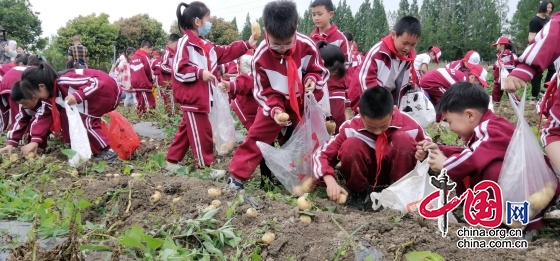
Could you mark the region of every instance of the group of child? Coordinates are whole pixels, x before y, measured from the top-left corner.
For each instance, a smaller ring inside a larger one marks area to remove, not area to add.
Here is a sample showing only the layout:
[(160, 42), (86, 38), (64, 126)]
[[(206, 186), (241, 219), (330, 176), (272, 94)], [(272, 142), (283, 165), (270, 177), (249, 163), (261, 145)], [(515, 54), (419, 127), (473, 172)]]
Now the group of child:
[[(181, 108), (183, 117), (167, 154), (168, 170), (176, 171), (190, 147), (194, 155), (197, 168), (210, 167), (214, 161), (213, 134), (208, 114), (213, 108), (212, 91), (220, 90), (230, 94), (232, 107), (248, 132), (244, 142), (236, 149), (228, 169), (227, 188), (240, 191), (257, 167), (266, 168), (256, 141), (272, 144), (277, 140), (281, 144), (289, 139), (293, 130), (302, 120), (305, 94), (319, 100), (328, 92), (331, 115), (336, 124), (336, 134), (316, 150), (313, 156), (313, 177), (325, 183), (329, 198), (336, 201), (341, 194), (350, 194), (349, 205), (362, 209), (371, 192), (380, 190), (395, 182), (413, 169), (417, 160), (427, 160), (434, 171), (446, 169), (450, 178), (458, 184), (458, 194), (484, 180), (497, 181), (507, 148), (515, 128), (511, 123), (489, 110), (490, 97), (486, 92), (486, 71), (480, 64), (480, 55), (475, 51), (469, 51), (464, 58), (437, 70), (428, 70), (429, 62), (438, 62), (442, 52), (437, 46), (430, 47), (425, 54), (416, 55), (415, 48), (421, 37), (421, 25), (417, 18), (406, 16), (397, 21), (392, 31), (372, 47), (365, 56), (360, 56), (351, 35), (342, 33), (330, 20), (334, 14), (332, 0), (314, 0), (310, 6), (316, 27), (309, 37), (297, 32), (298, 15), (296, 4), (289, 0), (277, 0), (268, 3), (263, 10), (264, 40), (258, 47), (255, 33), (248, 41), (238, 41), (226, 46), (216, 45), (204, 38), (211, 30), (210, 11), (203, 2), (179, 3), (176, 14), (183, 36), (171, 35), (164, 56), (150, 64), (148, 57), (153, 45), (150, 41), (144, 41), (139, 50), (128, 48), (116, 68), (118, 82), (127, 93), (134, 89), (138, 103), (138, 112), (146, 112), (154, 107), (154, 98), (151, 94), (155, 75), (160, 86), (171, 86), (174, 100)], [(25, 130), (31, 133), (31, 142), (24, 148), (24, 152), (34, 151), (45, 142), (47, 133), (62, 131), (68, 138), (62, 103), (78, 104), (95, 155), (107, 161), (116, 157), (100, 127), (101, 116), (117, 106), (122, 89), (107, 74), (93, 69), (77, 69), (58, 74), (48, 64), (40, 63), (27, 67), (15, 67), (12, 71), (16, 78), (5, 77), (1, 85), (10, 84), (11, 100), (22, 104), (9, 132), (9, 145), (1, 151), (10, 151), (17, 145)], [(522, 88), (535, 74), (544, 71), (553, 60), (559, 61), (560, 13), (553, 16), (550, 22), (519, 59), (513, 54), (510, 40), (501, 36), (494, 45), (498, 50), (497, 63), (491, 68), (494, 72), (493, 101), (499, 101), (503, 94), (502, 85), (511, 90)], [(399, 103), (408, 90), (424, 90), (436, 108), (439, 120), (447, 122), (451, 131), (456, 132), (465, 145), (461, 148), (434, 144), (421, 126), (409, 115), (399, 110)], [(560, 101), (550, 108), (550, 117), (543, 131), (543, 143), (553, 165), (560, 170), (560, 121)], [(220, 75), (219, 67), (237, 59), (236, 73)], [(347, 97), (356, 116), (348, 121), (345, 115)], [(347, 191), (339, 185), (335, 169), (338, 163)], [(502, 68), (512, 72), (508, 78), (499, 77)], [(282, 119), (288, 113), (289, 119)]]

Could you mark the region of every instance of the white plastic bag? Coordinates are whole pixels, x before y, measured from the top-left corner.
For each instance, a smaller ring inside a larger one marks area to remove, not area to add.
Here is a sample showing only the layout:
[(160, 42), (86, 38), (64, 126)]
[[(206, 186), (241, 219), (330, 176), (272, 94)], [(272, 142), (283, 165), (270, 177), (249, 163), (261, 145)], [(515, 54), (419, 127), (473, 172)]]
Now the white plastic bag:
[(424, 128), (428, 127), (428, 125), (436, 120), (436, 114), (434, 106), (422, 91), (413, 89), (406, 92), (404, 96), (401, 98), (400, 105), (400, 110), (408, 114), (413, 118)]
[(329, 140), (330, 136), (327, 132), (324, 121), (324, 115), (322, 107), (318, 104), (313, 95), (309, 96), (305, 95), (305, 105), (304, 114), (301, 121), (295, 129), (288, 141), (279, 148), (276, 148), (262, 142), (257, 142), (257, 145), (261, 151), (267, 165), (271, 171), (286, 188), (290, 192), (297, 195), (302, 195), (298, 190), (298, 185), (304, 180), (311, 180), (312, 174), (312, 157), (314, 153), (321, 145)]
[(502, 66), (502, 68), (500, 70), (500, 77), (499, 81), (501, 85), (501, 90), (505, 90), (504, 79), (508, 77), (509, 75), (509, 73), (506, 68)]
[(494, 106), (492, 96), (490, 96), (489, 101), (488, 109), (493, 112), (494, 112)]
[(514, 94), (510, 94), (510, 102), (516, 113), (518, 119), (516, 128), (507, 149), (498, 181), (501, 188), (505, 214), (506, 208), (506, 201), (520, 203), (526, 201), (530, 202), (529, 219), (532, 219), (546, 207), (554, 196), (558, 182), (558, 179), (552, 170), (547, 164), (541, 147), (531, 128), (524, 117), (526, 94), (526, 87), (519, 105), (515, 104)]
[(88, 137), (88, 135), (81, 117), (76, 105), (69, 106), (65, 101), (64, 105), (68, 121), (69, 132), (71, 144), (71, 149), (77, 153), (69, 160), (69, 164), (73, 167), (79, 167), (90, 159), (92, 155), (92, 153)]
[(323, 111), (325, 115), (325, 117), (329, 117), (332, 116), (330, 105), (330, 98), (327, 84), (325, 84), (323, 88), (324, 92), (324, 94), (322, 98), (319, 102), (319, 104), (323, 109)]
[(219, 155), (226, 155), (232, 152), (235, 146), (236, 141), (235, 130), (235, 121), (231, 113), (231, 108), (228, 100), (228, 95), (217, 88), (219, 87), (213, 86), (213, 104), (209, 116), (213, 131), (213, 139), (215, 147)]

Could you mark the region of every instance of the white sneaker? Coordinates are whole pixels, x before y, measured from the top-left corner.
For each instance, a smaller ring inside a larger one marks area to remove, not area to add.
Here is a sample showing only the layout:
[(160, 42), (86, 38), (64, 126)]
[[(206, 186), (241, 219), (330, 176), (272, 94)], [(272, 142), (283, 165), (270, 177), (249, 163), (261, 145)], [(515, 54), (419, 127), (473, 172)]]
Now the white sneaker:
[(181, 165), (168, 162), (167, 161), (167, 165), (165, 169), (170, 172), (173, 173), (175, 173), (181, 168), (185, 166), (181, 166)]
[(225, 177), (226, 174), (226, 170), (224, 170), (212, 169), (210, 173), (210, 177), (214, 179), (220, 179), (224, 177)]

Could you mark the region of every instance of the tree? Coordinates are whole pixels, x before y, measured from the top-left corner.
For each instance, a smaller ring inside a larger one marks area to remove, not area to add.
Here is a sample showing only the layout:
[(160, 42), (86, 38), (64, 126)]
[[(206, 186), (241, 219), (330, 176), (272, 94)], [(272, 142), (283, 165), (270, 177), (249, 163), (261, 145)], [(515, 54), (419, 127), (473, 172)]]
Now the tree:
[(397, 11), (389, 11), (391, 10), (387, 11), (387, 19), (389, 28), (393, 28), (394, 24), (397, 22), (399, 17), (398, 16)]
[(86, 16), (79, 16), (67, 22), (66, 26), (60, 28), (57, 32), (58, 38), (57, 36), (53, 43), (59, 52), (65, 55), (69, 47), (72, 43), (72, 37), (76, 35), (80, 36), (82, 44), (87, 47), (90, 55), (89, 66), (93, 68), (103, 69), (107, 70), (110, 66), (110, 62), (113, 56), (114, 48), (114, 44), (117, 39), (119, 29), (116, 25), (109, 23), (109, 15), (102, 13), (97, 16), (93, 14)]
[(310, 9), (308, 9), (310, 8), (306, 9), (303, 16), (300, 20), (298, 24), (298, 31), (306, 35), (309, 35), (314, 28), (314, 24), (312, 19), (312, 15)]
[(129, 18), (122, 18), (113, 23), (119, 27), (118, 37), (116, 43), (116, 45), (119, 50), (123, 50), (128, 47), (139, 48), (142, 41), (145, 40), (150, 40), (154, 43), (155, 47), (160, 48), (165, 46), (167, 42), (167, 35), (163, 29), (162, 24), (158, 21), (152, 18), (147, 14), (139, 14)]
[(372, 31), (372, 34), (369, 43), (372, 46), (379, 41), (384, 37), (390, 32), (387, 19), (385, 10), (383, 5), (382, 0), (373, 0), (373, 7), (371, 10), (371, 15), (370, 17), (374, 19), (374, 23), (370, 30)]
[(410, 6), (409, 11), (409, 15), (413, 16), (414, 17), (419, 18), (419, 7), (418, 2), (417, 0), (413, 0), (411, 5)]
[(66, 69), (67, 56), (66, 51), (62, 51), (60, 50), (65, 49), (69, 46), (63, 46), (63, 48), (58, 46), (57, 36), (52, 36), (49, 41), (47, 48), (43, 50), (41, 54), (45, 57), (47, 61), (55, 70), (60, 71)]
[(348, 31), (353, 33), (355, 28), (354, 23), (354, 19), (351, 8), (350, 7), (347, 3), (346, 0), (341, 0), (343, 1), (339, 1), (337, 8), (336, 6), (335, 15), (333, 21), (338, 27), (340, 31)]
[(240, 40), (241, 38), (240, 34), (230, 22), (225, 21), (225, 19), (213, 16), (210, 21), (212, 22), (212, 28), (210, 32), (206, 37), (207, 39), (216, 44), (221, 45), (228, 45), (235, 41)]
[(355, 23), (356, 25), (354, 35), (354, 39), (358, 46), (360, 51), (365, 53), (371, 47), (374, 45), (371, 35), (372, 33), (372, 28), (374, 27), (373, 22), (373, 18), (371, 15), (371, 4), (369, 0), (365, 0), (360, 6), (356, 14), (355, 19)]
[(528, 44), (529, 25), (531, 20), (535, 15), (539, 6), (540, 1), (532, 0), (519, 0), (516, 11), (512, 18), (509, 34), (513, 36), (513, 40), (516, 44), (516, 45), (524, 49)]
[(171, 24), (169, 31), (169, 34), (177, 34), (181, 36), (184, 34), (179, 28), (178, 23), (176, 18)]
[(251, 23), (250, 15), (251, 14), (247, 13), (246, 20), (243, 27), (241, 34), (241, 38), (244, 40), (248, 40), (250, 38), (252, 30), (251, 29), (252, 21)]
[(509, 8), (508, 0), (494, 0), (495, 5), (498, 11), (498, 13), (500, 20), (501, 31), (503, 35), (507, 32), (509, 25), (508, 14), (510, 9)]
[(41, 22), (37, 15), (40, 13), (32, 11), (32, 6), (29, 1), (21, 0), (0, 0), (0, 25), (5, 29), (9, 39), (14, 40), (21, 46), (29, 50), (39, 50), (44, 48), (48, 42), (48, 38), (41, 38), (42, 31)]
[(397, 19), (399, 19), (410, 14), (410, 6), (408, 0), (400, 0), (399, 5), (399, 7), (397, 11)]
[(236, 17), (234, 17), (232, 21), (231, 22), (231, 23), (234, 27), (235, 30), (238, 31), (238, 29)]

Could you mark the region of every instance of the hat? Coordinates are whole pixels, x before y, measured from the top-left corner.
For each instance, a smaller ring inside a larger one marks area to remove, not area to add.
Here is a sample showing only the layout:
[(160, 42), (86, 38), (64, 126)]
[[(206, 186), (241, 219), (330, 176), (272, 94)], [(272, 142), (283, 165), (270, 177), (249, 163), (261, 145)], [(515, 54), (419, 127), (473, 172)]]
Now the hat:
[(496, 46), (500, 44), (510, 44), (510, 39), (507, 37), (503, 36), (501, 37), (493, 44), (492, 45), (492, 46)]
[(435, 63), (438, 64), (439, 64), (439, 59), (442, 53), (441, 52), (440, 48), (436, 46), (433, 46), (431, 50), (432, 51), (433, 51), (436, 57), (435, 58)]
[(469, 64), (468, 68), (470, 73), (473, 75), (477, 76), (480, 82), (484, 87), (488, 87), (488, 85), (486, 81), (487, 75), (488, 73), (487, 72), (481, 65), (477, 64)]
[(467, 52), (467, 53), (463, 59), (464, 60), (468, 62), (470, 64), (474, 64), (478, 65), (480, 62), (480, 56), (477, 51), (471, 50)]

